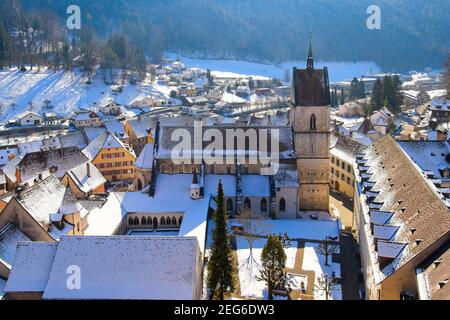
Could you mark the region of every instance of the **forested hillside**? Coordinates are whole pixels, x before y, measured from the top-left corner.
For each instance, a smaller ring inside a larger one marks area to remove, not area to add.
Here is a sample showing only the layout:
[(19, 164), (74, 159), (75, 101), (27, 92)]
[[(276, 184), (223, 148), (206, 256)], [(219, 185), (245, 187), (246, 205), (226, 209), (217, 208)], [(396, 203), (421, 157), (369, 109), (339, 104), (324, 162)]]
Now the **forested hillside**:
[[(61, 18), (66, 16), (66, 7), (71, 4), (77, 4), (82, 8), (84, 28), (92, 26), (101, 37), (109, 37), (118, 32), (127, 35), (133, 43), (138, 44), (151, 56), (156, 57), (166, 50), (194, 54), (203, 54), (211, 57), (268, 60), (275, 62), (304, 58), (309, 31), (313, 32), (315, 54), (322, 60), (344, 61), (373, 60), (384, 69), (403, 71), (427, 66), (441, 67), (450, 49), (450, 23), (448, 17), (450, 2), (445, 0), (277, 0), (113, 0), (20, 0), (25, 9), (51, 10)], [(370, 30), (366, 28), (367, 8), (371, 3), (381, 6), (382, 30)]]

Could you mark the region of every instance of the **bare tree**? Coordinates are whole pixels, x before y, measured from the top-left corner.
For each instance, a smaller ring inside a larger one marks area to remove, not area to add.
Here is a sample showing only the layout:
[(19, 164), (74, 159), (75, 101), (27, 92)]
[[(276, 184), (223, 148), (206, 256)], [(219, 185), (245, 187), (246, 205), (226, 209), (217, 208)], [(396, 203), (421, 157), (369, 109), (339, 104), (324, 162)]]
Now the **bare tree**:
[(256, 240), (266, 236), (270, 230), (267, 226), (267, 223), (261, 215), (254, 215), (251, 210), (244, 210), (238, 215), (237, 219), (244, 229), (239, 235), (245, 238), (249, 246), (249, 255), (247, 259), (240, 267), (245, 267), (249, 270), (253, 270), (253, 265), (259, 265), (254, 257), (253, 252), (254, 244)]
[(339, 245), (335, 244), (331, 239), (330, 237), (326, 237), (324, 241), (320, 243), (317, 249), (319, 253), (323, 255), (325, 258), (325, 266), (329, 266), (328, 260), (329, 261), (330, 256), (338, 251), (339, 247)]
[(336, 288), (337, 288), (338, 284), (335, 278), (326, 274), (322, 274), (320, 278), (318, 278), (315, 287), (316, 290), (325, 294), (325, 299), (329, 301), (332, 296), (332, 291)]

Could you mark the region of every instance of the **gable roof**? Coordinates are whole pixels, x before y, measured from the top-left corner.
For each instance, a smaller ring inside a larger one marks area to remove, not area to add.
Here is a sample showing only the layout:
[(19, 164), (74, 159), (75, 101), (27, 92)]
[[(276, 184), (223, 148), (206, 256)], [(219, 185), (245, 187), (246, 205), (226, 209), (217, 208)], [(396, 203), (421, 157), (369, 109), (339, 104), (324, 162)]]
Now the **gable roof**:
[(14, 224), (8, 223), (0, 232), (0, 263), (4, 264), (6, 267), (10, 268), (13, 263), (16, 250), (16, 245), (21, 241), (30, 241), (30, 239), (18, 228)]
[(105, 131), (93, 140), (89, 144), (82, 152), (91, 160), (95, 159), (99, 153), (103, 149), (118, 148), (122, 148), (131, 154), (133, 154), (119, 139), (109, 132)]
[(13, 293), (14, 292), (44, 292), (48, 279), (50, 273), (53, 260), (56, 253), (57, 243), (29, 242), (21, 242), (17, 244), (16, 253), (12, 269), (5, 287), (5, 292)]
[[(90, 162), (86, 162), (74, 168), (67, 172), (68, 175), (76, 185), (81, 191), (87, 193), (92, 191), (106, 182), (106, 180), (97, 168)], [(88, 166), (89, 168), (89, 174), (88, 176)]]
[(153, 143), (151, 144), (146, 144), (144, 148), (137, 159), (135, 163), (135, 166), (142, 169), (150, 169), (153, 167), (154, 151), (154, 145)]
[[(195, 298), (199, 274), (198, 269), (198, 261), (199, 249), (196, 237), (141, 237), (121, 236), (101, 237), (73, 236), (71, 237), (63, 237), (58, 244), (43, 296), (44, 299), (121, 299), (190, 300)], [(66, 285), (67, 275), (67, 269), (68, 265), (77, 265), (82, 271), (82, 286), (80, 290), (69, 290)]]
[[(367, 173), (374, 184), (370, 191), (378, 194), (372, 202), (381, 205), (380, 210), (394, 213), (387, 224), (401, 226), (393, 240), (398, 243), (407, 244), (399, 256), (381, 271), (388, 276), (435, 243), (448, 236), (450, 229), (450, 216), (449, 211), (444, 202), (433, 186), (428, 183), (423, 175), (392, 137), (386, 136), (373, 143), (366, 153), (364, 167), (368, 168)], [(418, 239), (422, 240), (417, 244)], [(411, 232), (412, 228), (416, 231)]]
[(153, 118), (143, 118), (141, 119), (136, 119), (130, 120), (126, 123), (131, 129), (134, 133), (137, 138), (143, 138), (148, 136), (148, 130), (150, 130), (154, 133), (156, 125), (157, 120)]
[(23, 156), (18, 156), (5, 165), (4, 172), (12, 182), (16, 183), (16, 168), (18, 168), (20, 173), (21, 184), (36, 178), (40, 174), (50, 174), (49, 169), (55, 166), (56, 170), (55, 174), (59, 179), (69, 170), (89, 160), (77, 147), (69, 147), (67, 148), (50, 150), (28, 153)]

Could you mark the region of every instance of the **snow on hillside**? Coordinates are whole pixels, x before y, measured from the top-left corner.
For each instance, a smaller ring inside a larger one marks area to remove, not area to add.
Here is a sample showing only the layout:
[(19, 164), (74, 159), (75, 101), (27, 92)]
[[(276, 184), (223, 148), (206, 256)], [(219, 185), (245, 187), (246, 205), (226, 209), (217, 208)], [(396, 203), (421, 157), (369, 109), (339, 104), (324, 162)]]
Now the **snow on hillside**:
[[(40, 113), (48, 111), (52, 111), (62, 116), (70, 113), (79, 108), (88, 108), (92, 106), (94, 102), (101, 104), (113, 100), (121, 104), (128, 104), (137, 99), (150, 95), (162, 97), (168, 95), (166, 90), (160, 86), (155, 87), (150, 84), (140, 85), (132, 85), (128, 83), (124, 84), (122, 92), (114, 95), (113, 90), (115, 86), (105, 85), (99, 71), (93, 79), (91, 85), (86, 84), (87, 79), (83, 79), (83, 74), (77, 70), (73, 74), (73, 79), (71, 73), (60, 71), (55, 73), (43, 67), (39, 72), (34, 70), (23, 73), (17, 70), (6, 70), (0, 71), (0, 105), (2, 106), (0, 112), (0, 121), (11, 119), (23, 112), (28, 110)], [(50, 99), (53, 108), (49, 110), (45, 110), (43, 102)], [(13, 103), (17, 105), (13, 109), (11, 106)]]
[[(292, 61), (288, 61), (278, 65), (249, 62), (245, 61), (231, 60), (198, 59), (180, 56), (180, 60), (187, 65), (186, 66), (191, 68), (195, 67), (213, 70), (212, 74), (218, 76), (224, 76), (232, 74), (238, 74), (251, 76), (257, 79), (258, 77), (275, 78), (283, 80), (286, 70), (292, 70), (293, 67), (303, 68), (305, 65), (305, 60)], [(352, 79), (354, 77), (359, 77), (365, 74), (381, 72), (380, 68), (373, 62), (364, 61), (356, 62), (328, 62), (318, 61), (314, 63), (316, 67), (321, 68), (326, 65), (329, 70), (329, 77), (331, 82), (338, 82)], [(171, 59), (175, 59), (179, 57), (176, 53), (167, 53), (166, 56)]]

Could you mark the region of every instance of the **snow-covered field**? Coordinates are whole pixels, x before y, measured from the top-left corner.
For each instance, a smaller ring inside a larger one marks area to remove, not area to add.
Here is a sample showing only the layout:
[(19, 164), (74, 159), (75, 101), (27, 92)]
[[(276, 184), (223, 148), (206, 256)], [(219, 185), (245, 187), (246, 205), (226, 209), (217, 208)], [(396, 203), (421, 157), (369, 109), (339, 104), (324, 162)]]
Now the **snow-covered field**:
[[(294, 67), (305, 67), (305, 60), (289, 61), (278, 65), (272, 64), (266, 64), (234, 60), (224, 60), (202, 59), (191, 58), (182, 56), (181, 59), (188, 67), (196, 67), (221, 72), (224, 77), (223, 72), (247, 75), (246, 76), (276, 78), (283, 80), (286, 70), (290, 70)], [(371, 72), (376, 73), (381, 72), (380, 68), (373, 62), (362, 61), (360, 62), (327, 62), (317, 61), (314, 66), (319, 67), (327, 66), (329, 70), (330, 82), (338, 82), (348, 80)], [(169, 53), (165, 56), (174, 59), (178, 58), (178, 54)]]
[[(303, 261), (302, 269), (306, 271), (315, 271), (315, 283), (317, 283), (317, 279), (321, 277), (324, 273), (331, 277), (333, 271), (338, 278), (341, 274), (340, 269), (340, 264), (332, 263), (331, 260), (331, 256), (329, 259), (329, 266), (325, 266), (325, 257), (317, 252), (318, 243), (308, 243), (308, 241), (305, 245)], [(337, 287), (333, 290), (331, 295), (333, 300), (342, 300), (342, 293), (341, 286), (337, 284)], [(314, 292), (315, 300), (325, 300), (325, 296), (324, 292), (320, 291), (315, 288)]]
[[(124, 83), (122, 92), (116, 95), (114, 94), (113, 89), (118, 86), (107, 85), (103, 83), (101, 73), (97, 72), (90, 85), (86, 84), (87, 79), (84, 79), (82, 72), (76, 71), (73, 74), (73, 79), (71, 73), (60, 71), (55, 73), (43, 67), (40, 71), (34, 70), (23, 73), (17, 70), (6, 70), (0, 71), (0, 117), (0, 121), (8, 120), (23, 112), (28, 110), (36, 112), (47, 111), (53, 111), (60, 115), (64, 115), (72, 112), (78, 108), (90, 108), (94, 103), (101, 104), (113, 100), (121, 104), (128, 104), (136, 100), (150, 95), (157, 96), (168, 96), (167, 90), (161, 86), (154, 86), (149, 83), (142, 85), (133, 85), (128, 83)], [(51, 100), (52, 110), (44, 110), (44, 101)], [(13, 103), (17, 105), (15, 108), (10, 108)]]

